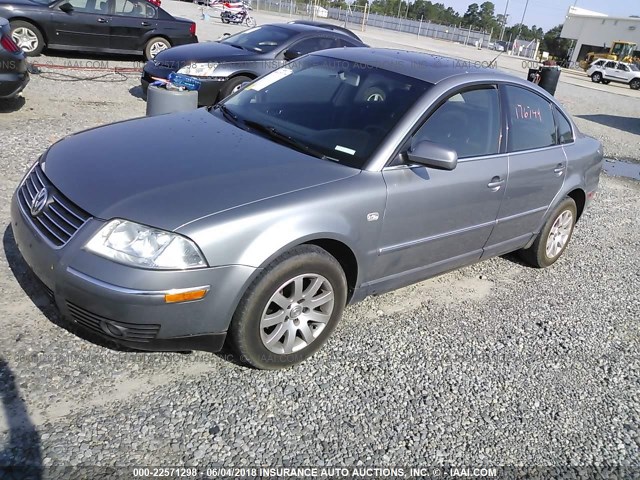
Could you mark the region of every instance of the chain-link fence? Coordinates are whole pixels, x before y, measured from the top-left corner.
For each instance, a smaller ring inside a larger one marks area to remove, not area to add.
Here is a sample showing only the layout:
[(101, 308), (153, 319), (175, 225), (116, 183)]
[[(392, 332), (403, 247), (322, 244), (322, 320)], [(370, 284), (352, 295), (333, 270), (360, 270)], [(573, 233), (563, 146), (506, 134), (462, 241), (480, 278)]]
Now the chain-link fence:
[[(366, 14), (364, 21), (364, 28), (372, 27), (412, 34), (482, 48), (494, 48), (496, 39), (492, 37), (493, 32), (481, 31), (454, 25), (445, 25), (433, 23), (427, 19), (415, 20), (385, 15), (376, 14)], [(320, 21), (324, 18), (336, 20), (344, 26), (357, 32), (361, 30), (363, 23), (364, 12), (361, 8), (355, 9), (349, 9), (329, 7), (322, 2), (316, 3), (270, 0), (253, 0), (252, 4), (255, 9), (297, 18), (314, 19)], [(537, 55), (539, 43), (535, 40), (531, 41), (516, 40), (507, 44), (507, 53), (533, 59)]]

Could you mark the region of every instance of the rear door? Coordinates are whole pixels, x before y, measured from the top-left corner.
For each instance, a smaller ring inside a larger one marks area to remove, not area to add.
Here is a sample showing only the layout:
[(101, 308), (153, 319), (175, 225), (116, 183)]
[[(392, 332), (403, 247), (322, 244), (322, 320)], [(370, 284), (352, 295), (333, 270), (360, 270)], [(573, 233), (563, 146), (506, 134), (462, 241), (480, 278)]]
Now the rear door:
[[(110, 33), (108, 5), (106, 0), (63, 0), (51, 9), (51, 18), (54, 29), (55, 38), (50, 40), (50, 44), (55, 45), (86, 47), (100, 49), (109, 48), (109, 37)], [(71, 5), (73, 10), (66, 12), (60, 10), (60, 6), (67, 3)]]
[(109, 0), (113, 5), (113, 14), (111, 22), (111, 48), (120, 50), (137, 51), (142, 49), (147, 33), (157, 28), (157, 9), (147, 1), (143, 0)]
[(509, 163), (509, 173), (506, 186), (505, 197), (500, 209), (495, 227), (485, 249), (485, 256), (508, 252), (525, 245), (534, 233), (540, 228), (545, 214), (554, 201), (564, 182), (567, 164), (565, 153), (559, 140), (552, 105), (547, 99), (530, 89), (512, 85), (502, 85), (501, 90), (507, 123), (507, 147)]

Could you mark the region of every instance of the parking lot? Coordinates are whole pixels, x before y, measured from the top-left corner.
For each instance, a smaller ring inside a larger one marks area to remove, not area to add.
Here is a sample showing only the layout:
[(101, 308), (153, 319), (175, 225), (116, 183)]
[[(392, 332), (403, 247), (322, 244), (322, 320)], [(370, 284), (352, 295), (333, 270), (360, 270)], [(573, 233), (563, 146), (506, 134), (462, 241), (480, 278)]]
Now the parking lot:
[[(603, 465), (637, 467), (640, 461), (640, 331), (640, 181), (602, 174), (597, 199), (578, 224), (568, 250), (555, 266), (544, 270), (531, 269), (512, 256), (497, 258), (348, 307), (334, 335), (320, 352), (299, 367), (272, 373), (240, 366), (231, 353), (144, 353), (119, 350), (71, 334), (25, 266), (12, 239), (9, 209), (11, 195), (27, 169), (50, 144), (73, 132), (146, 114), (136, 69), (142, 67), (142, 58), (49, 53), (30, 60), (39, 66), (21, 99), (0, 104), (0, 219), (3, 241), (0, 269), (0, 394), (0, 466), (31, 464), (36, 472), (51, 466), (219, 465), (240, 467), (285, 465), (344, 466), (498, 466)], [(564, 71), (556, 95), (584, 132), (603, 141), (606, 156), (640, 164), (640, 92), (621, 85), (596, 85), (581, 71)], [(499, 52), (373, 29), (362, 32), (350, 25), (370, 46), (424, 50), (488, 64)], [(244, 27), (201, 20), (198, 5), (165, 0), (162, 6), (172, 13), (197, 20), (200, 41), (212, 40)], [(504, 54), (496, 59), (498, 68), (526, 77), (527, 62)], [(255, 11), (258, 24), (289, 20)], [(150, 131), (138, 142), (152, 144), (157, 135), (171, 135), (171, 131)]]

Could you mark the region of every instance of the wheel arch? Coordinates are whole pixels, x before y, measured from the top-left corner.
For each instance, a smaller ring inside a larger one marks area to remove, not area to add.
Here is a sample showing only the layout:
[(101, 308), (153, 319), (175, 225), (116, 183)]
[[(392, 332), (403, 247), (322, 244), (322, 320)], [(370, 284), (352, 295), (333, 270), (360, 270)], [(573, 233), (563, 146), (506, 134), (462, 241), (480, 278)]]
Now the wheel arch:
[(144, 52), (149, 41), (155, 38), (161, 38), (165, 40), (169, 43), (170, 47), (173, 47), (173, 43), (169, 36), (163, 33), (157, 33), (154, 31), (150, 31), (152, 32), (149, 32), (144, 36), (142, 40), (142, 44), (140, 48), (140, 50)]
[(576, 222), (579, 220), (584, 210), (586, 203), (586, 195), (585, 191), (581, 188), (576, 188), (568, 192), (566, 196), (572, 198), (576, 204), (577, 214)]
[(30, 24), (37, 28), (42, 36), (44, 40), (45, 45), (43, 46), (47, 47), (49, 42), (46, 29), (38, 22), (30, 18), (24, 17), (20, 15), (6, 19), (10, 22), (22, 21)]

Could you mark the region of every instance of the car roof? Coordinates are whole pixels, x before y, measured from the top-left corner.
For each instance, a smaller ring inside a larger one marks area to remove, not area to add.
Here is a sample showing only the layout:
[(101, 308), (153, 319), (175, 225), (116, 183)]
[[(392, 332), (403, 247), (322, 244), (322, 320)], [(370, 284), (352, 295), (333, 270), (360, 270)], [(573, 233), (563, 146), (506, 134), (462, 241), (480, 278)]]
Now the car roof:
[(311, 26), (342, 33), (348, 36), (361, 42), (362, 41), (355, 33), (348, 29), (344, 27), (332, 24), (321, 22), (312, 21), (306, 20), (294, 20), (287, 23), (289, 24), (306, 25)]
[(338, 29), (328, 27), (335, 27), (335, 26), (327, 24), (321, 24), (329, 26), (327, 27), (317, 25), (312, 25), (308, 23), (272, 23), (267, 26), (274, 26), (287, 29), (301, 33), (313, 32), (317, 33), (334, 34), (341, 37), (346, 37), (359, 42), (362, 43), (354, 34), (350, 35), (343, 31), (342, 26)]
[(490, 67), (488, 62), (475, 62), (467, 60), (435, 55), (426, 53), (393, 49), (356, 47), (345, 49), (331, 49), (313, 53), (312, 55), (330, 56), (342, 60), (352, 61), (388, 70), (434, 84), (453, 76), (471, 73), (479, 74), (489, 80), (502, 80), (526, 84), (531, 83), (514, 76), (497, 71), (494, 66)]

